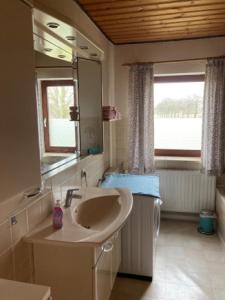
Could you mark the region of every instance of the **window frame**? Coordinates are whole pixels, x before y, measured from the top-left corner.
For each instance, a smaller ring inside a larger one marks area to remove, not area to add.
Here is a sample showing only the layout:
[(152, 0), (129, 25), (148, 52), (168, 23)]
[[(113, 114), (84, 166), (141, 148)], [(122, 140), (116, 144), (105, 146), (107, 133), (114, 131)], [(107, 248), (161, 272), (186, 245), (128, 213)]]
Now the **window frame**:
[[(75, 153), (77, 150), (77, 146), (73, 147), (60, 147), (52, 146), (50, 145), (49, 128), (49, 120), (48, 105), (47, 88), (53, 86), (73, 86), (74, 92), (74, 107), (76, 104), (76, 94), (75, 90), (74, 81), (72, 80), (42, 80), (41, 83), (42, 102), (42, 106), (43, 122), (44, 136), (45, 152), (67, 153)], [(76, 126), (75, 129), (75, 136), (77, 136), (76, 130)]]
[[(203, 74), (196, 74), (194, 75), (181, 75), (161, 76), (154, 76), (154, 83), (162, 83), (191, 82), (200, 82), (205, 81), (205, 75)], [(164, 156), (183, 157), (201, 157), (201, 150), (173, 149), (155, 149), (155, 155), (158, 156)]]

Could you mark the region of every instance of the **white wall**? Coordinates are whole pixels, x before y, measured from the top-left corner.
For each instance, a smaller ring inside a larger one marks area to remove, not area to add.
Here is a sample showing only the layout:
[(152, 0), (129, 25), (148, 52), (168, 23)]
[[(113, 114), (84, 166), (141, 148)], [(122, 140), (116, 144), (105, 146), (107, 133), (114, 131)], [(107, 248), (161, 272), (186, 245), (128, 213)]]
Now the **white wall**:
[(0, 152), (0, 203), (5, 200), (22, 192), (31, 186), (40, 184), (40, 167), (38, 145), (36, 108), (35, 93), (33, 42), (32, 33), (32, 21), (30, 8), (18, 0), (12, 0), (10, 1), (3, 1), (0, 12), (0, 18), (1, 22), (0, 31), (0, 42), (1, 46), (0, 65), (0, 99), (1, 103), (0, 116), (0, 135), (1, 139)]
[(205, 61), (200, 58), (217, 56), (225, 54), (225, 38), (211, 38), (209, 39), (202, 39), (179, 41), (164, 42), (140, 44), (125, 45), (117, 46), (115, 52), (115, 94), (116, 104), (122, 114), (122, 121), (115, 122), (116, 132), (113, 141), (115, 147), (113, 155), (113, 162), (118, 165), (122, 162), (127, 162), (127, 143), (128, 125), (127, 127), (128, 109), (127, 105), (128, 99), (128, 67), (122, 65), (123, 63), (138, 62), (151, 62), (168, 61), (183, 60), (199, 58), (199, 61), (193, 61), (176, 63), (156, 64), (155, 69), (156, 74), (162, 73), (167, 74), (188, 72), (193, 73), (200, 72), (204, 72)]

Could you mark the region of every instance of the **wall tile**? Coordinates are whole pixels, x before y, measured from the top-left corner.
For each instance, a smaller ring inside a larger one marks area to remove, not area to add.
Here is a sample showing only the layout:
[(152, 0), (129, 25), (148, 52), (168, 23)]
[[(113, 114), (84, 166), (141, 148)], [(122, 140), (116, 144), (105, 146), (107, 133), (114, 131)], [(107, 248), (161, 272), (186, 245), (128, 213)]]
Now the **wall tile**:
[(13, 262), (12, 251), (10, 248), (9, 250), (0, 256), (0, 278), (9, 279), (13, 279)]
[(13, 276), (14, 280), (28, 282), (32, 279), (32, 275), (33, 271), (31, 259), (32, 257), (32, 244), (28, 244), (21, 240), (18, 244), (14, 246), (13, 256), (14, 268), (14, 274)]
[(12, 243), (11, 232), (10, 223), (8, 219), (6, 221), (1, 224), (0, 225), (0, 255), (11, 247)]
[(42, 215), (42, 202), (39, 200), (32, 205), (28, 207), (27, 212), (28, 218), (28, 222), (29, 230), (32, 230), (43, 220)]
[(43, 183), (44, 190), (48, 190), (51, 191), (52, 189), (52, 178), (50, 177), (51, 178), (43, 179), (42, 181), (42, 185)]
[(42, 198), (41, 201), (41, 205), (42, 219), (44, 219), (49, 215), (51, 214), (53, 206), (53, 202), (52, 195), (50, 192), (49, 194)]
[(56, 184), (52, 185), (52, 192), (53, 202), (57, 202), (55, 201), (60, 200), (62, 199), (62, 195), (61, 186), (59, 182), (58, 184)]
[(17, 214), (16, 215), (17, 222), (16, 224), (12, 226), (12, 240), (15, 245), (28, 231), (28, 227), (27, 214), (26, 210), (23, 210), (23, 211)]
[(62, 200), (63, 204), (66, 198), (66, 194), (68, 189), (72, 189), (77, 186), (79, 188), (81, 185), (80, 181), (78, 180), (78, 176), (74, 175), (76, 176), (74, 176), (70, 178), (66, 180), (68, 181), (63, 182), (61, 186), (62, 196)]

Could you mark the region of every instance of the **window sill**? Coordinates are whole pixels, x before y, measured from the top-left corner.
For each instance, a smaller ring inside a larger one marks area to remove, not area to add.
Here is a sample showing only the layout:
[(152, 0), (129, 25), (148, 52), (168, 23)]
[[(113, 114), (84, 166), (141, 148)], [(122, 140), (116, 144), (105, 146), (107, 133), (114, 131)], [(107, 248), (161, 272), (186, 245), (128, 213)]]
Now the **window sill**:
[(156, 169), (166, 169), (185, 170), (200, 170), (201, 164), (201, 158), (199, 157), (185, 157), (165, 156), (156, 156), (155, 159), (155, 163)]

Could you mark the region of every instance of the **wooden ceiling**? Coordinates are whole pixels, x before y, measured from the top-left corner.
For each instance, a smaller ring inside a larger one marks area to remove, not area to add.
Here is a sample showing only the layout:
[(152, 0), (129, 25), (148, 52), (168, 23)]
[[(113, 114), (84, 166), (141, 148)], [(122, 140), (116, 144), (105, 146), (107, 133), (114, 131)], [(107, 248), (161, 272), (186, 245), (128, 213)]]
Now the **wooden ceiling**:
[(83, 9), (97, 25), (114, 44), (119, 44), (149, 42), (187, 39), (194, 38), (221, 36), (225, 36), (225, 0), (107, 0), (79, 0), (78, 2)]

